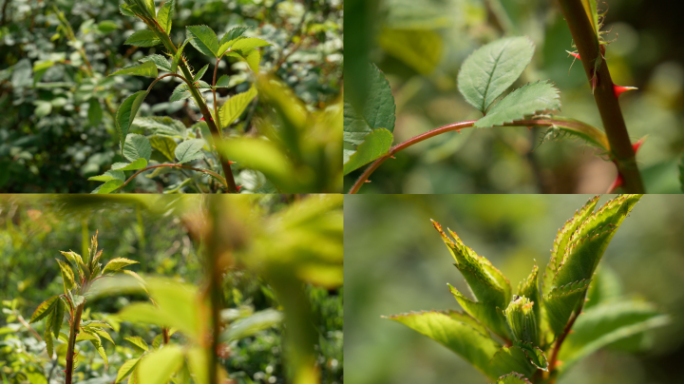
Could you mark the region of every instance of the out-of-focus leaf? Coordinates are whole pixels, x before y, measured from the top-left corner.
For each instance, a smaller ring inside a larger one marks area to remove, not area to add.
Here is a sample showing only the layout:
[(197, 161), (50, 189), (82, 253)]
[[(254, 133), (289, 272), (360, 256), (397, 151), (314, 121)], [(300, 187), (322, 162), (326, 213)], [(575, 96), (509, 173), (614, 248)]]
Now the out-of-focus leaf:
[(139, 109), (147, 95), (147, 91), (139, 91), (129, 96), (129, 97), (122, 103), (117, 112), (116, 116), (116, 120), (122, 151), (124, 146), (125, 140), (129, 129)]
[(155, 64), (158, 69), (164, 71), (171, 72), (171, 65), (168, 60), (164, 56), (157, 54), (153, 54), (138, 60), (138, 61), (143, 62), (151, 62)]
[(486, 128), (500, 125), (522, 119), (526, 116), (531, 115), (543, 111), (560, 109), (559, 91), (551, 83), (544, 81), (540, 81), (534, 83), (528, 84), (512, 92), (488, 110), (486, 115), (478, 120), (473, 126), (477, 128)]
[(277, 145), (269, 141), (262, 139), (242, 137), (243, 138), (231, 138), (218, 145), (218, 150), (224, 157), (237, 162), (244, 167), (262, 172), (265, 176), (284, 191), (295, 192), (292, 188), (300, 181), (305, 184), (311, 175), (307, 174), (299, 174), (290, 160)]
[(554, 125), (548, 128), (544, 136), (544, 140), (552, 140), (569, 136), (575, 137), (585, 141), (594, 146), (608, 153), (610, 152), (610, 145), (607, 137), (605, 133), (590, 125), (574, 119), (558, 116), (553, 116)]
[(167, 345), (159, 350), (146, 354), (140, 361), (136, 371), (141, 383), (150, 384), (164, 384), (168, 383), (172, 376), (182, 367), (184, 359), (183, 350), (180, 346), (174, 345)]
[(145, 160), (149, 161), (151, 154), (152, 147), (147, 137), (137, 134), (129, 134), (126, 139), (124, 147), (123, 154), (129, 161), (134, 161), (140, 158), (144, 158)]
[(61, 260), (57, 260), (59, 266), (61, 271), (61, 275), (63, 279), (64, 289), (65, 287), (65, 292), (72, 289), (75, 285), (75, 279), (73, 271), (69, 265)]
[(344, 149), (344, 173), (345, 175), (371, 162), (388, 153), (393, 141), (393, 136), (391, 132), (384, 128), (380, 128), (374, 130), (365, 136), (363, 143), (357, 147), (355, 151)]
[(137, 170), (145, 168), (147, 165), (147, 160), (143, 158), (139, 158), (131, 163), (113, 163), (111, 169), (114, 171), (122, 171)]
[(240, 319), (233, 323), (222, 333), (221, 338), (222, 342), (228, 342), (251, 336), (258, 332), (275, 326), (281, 323), (283, 319), (283, 312), (273, 309), (262, 310), (247, 317)]
[(130, 36), (123, 44), (143, 47), (150, 47), (155, 46), (161, 43), (161, 40), (155, 35), (153, 31), (145, 29), (143, 30), (137, 31)]
[(116, 272), (124, 267), (139, 263), (136, 261), (124, 258), (115, 258), (110, 260), (105, 267), (102, 272), (103, 275), (109, 272)]
[(175, 156), (178, 160), (178, 163), (181, 164), (202, 158), (204, 156), (202, 152), (204, 145), (204, 140), (198, 139), (192, 139), (183, 142), (177, 145), (175, 149)]
[(221, 124), (221, 128), (225, 128), (227, 127), (240, 117), (247, 107), (257, 94), (257, 90), (255, 86), (251, 86), (248, 91), (236, 95), (228, 99), (219, 109), (219, 116)]
[(218, 39), (214, 31), (209, 27), (205, 25), (198, 26), (187, 26), (187, 37), (191, 39), (190, 42), (198, 51), (207, 56), (214, 57), (214, 58), (218, 57)]
[(134, 65), (120, 70), (113, 73), (109, 76), (122, 75), (135, 75), (153, 78), (156, 78), (158, 75), (157, 65), (151, 61), (147, 61), (142, 64), (138, 65)]
[(99, 102), (96, 98), (91, 98), (89, 102), (88, 114), (88, 118), (91, 125), (95, 127), (101, 122), (103, 115), (103, 111)]
[(493, 102), (510, 86), (517, 80), (531, 60), (534, 52), (534, 44), (526, 37), (511, 37), (498, 40), (488, 44), (474, 51), (464, 62), (459, 72), (457, 81), (459, 90), (464, 97), (466, 101), (485, 114)]
[(119, 369), (117, 375), (117, 377), (115, 383), (120, 383), (130, 375), (136, 367), (139, 361), (139, 359), (130, 359), (132, 360), (127, 360)]
[(391, 55), (401, 60), (421, 74), (428, 75), (434, 72), (442, 58), (444, 44), (442, 38), (437, 32), (430, 30), (408, 30), (384, 28), (379, 37), (379, 43), (381, 47)]
[(126, 337), (125, 340), (129, 342), (132, 345), (138, 350), (142, 352), (144, 352), (149, 351), (149, 347), (147, 343), (142, 338), (137, 336), (132, 336), (134, 337)]
[(170, 161), (174, 161), (175, 152), (177, 145), (176, 141), (171, 138), (172, 137), (157, 135), (149, 137), (151, 147), (157, 150), (165, 156)]
[(176, 53), (174, 55), (172, 61), (171, 67), (171, 71), (172, 73), (176, 73), (177, 72), (177, 68), (182, 58), (182, 54), (184, 49), (187, 44), (188, 43), (195, 38), (188, 37), (178, 49)]
[(170, 34), (172, 26), (172, 20), (174, 13), (174, 0), (166, 1), (159, 10), (157, 14), (157, 22), (163, 29), (168, 36)]

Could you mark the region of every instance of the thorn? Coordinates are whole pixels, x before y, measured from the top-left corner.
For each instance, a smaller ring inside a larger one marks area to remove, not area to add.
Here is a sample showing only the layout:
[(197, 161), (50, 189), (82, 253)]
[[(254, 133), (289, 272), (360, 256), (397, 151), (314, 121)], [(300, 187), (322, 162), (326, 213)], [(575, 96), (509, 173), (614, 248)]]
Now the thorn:
[(634, 149), (635, 154), (637, 153), (641, 146), (644, 142), (646, 140), (647, 136), (645, 136), (633, 144), (632, 145), (633, 151)]
[(580, 53), (571, 52), (566, 50), (567, 53), (579, 60), (581, 60), (581, 58), (579, 54)]
[(638, 89), (637, 87), (629, 86), (623, 86), (613, 85), (613, 88), (616, 100), (622, 93), (632, 90), (636, 90)]
[(365, 183), (371, 183), (371, 181), (370, 180), (366, 180)]
[(623, 185), (623, 178), (621, 174), (619, 172), (615, 180), (611, 186), (609, 188), (607, 193), (612, 193), (618, 188)]
[(229, 165), (235, 164), (237, 162), (233, 161), (230, 161), (229, 159), (228, 163), (229, 161)]
[(390, 157), (391, 159), (395, 159), (397, 158), (393, 155), (391, 155)]
[(237, 191), (239, 192), (242, 187), (241, 185), (237, 185)]
[(598, 80), (597, 74), (595, 73), (594, 73), (591, 79), (592, 89), (592, 94), (593, 94), (597, 86)]

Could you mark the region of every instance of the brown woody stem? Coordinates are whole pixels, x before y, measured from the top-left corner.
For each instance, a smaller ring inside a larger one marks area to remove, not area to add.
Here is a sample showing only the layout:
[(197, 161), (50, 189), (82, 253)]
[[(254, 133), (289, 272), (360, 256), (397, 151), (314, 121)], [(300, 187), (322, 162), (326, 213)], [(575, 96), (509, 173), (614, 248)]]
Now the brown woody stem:
[(66, 373), (65, 384), (73, 384), (73, 379), (74, 359), (76, 338), (80, 327), (81, 317), (82, 313), (85, 303), (82, 303), (74, 309), (70, 329), (70, 333), (68, 343), (68, 347), (66, 357)]
[(623, 116), (617, 98), (614, 93), (613, 84), (608, 67), (603, 58), (604, 48), (599, 42), (596, 32), (580, 0), (558, 0), (578, 51), (582, 59), (581, 61), (588, 79), (592, 85), (594, 97), (610, 144), (612, 157), (624, 181), (623, 188), (627, 193), (644, 193), (643, 183), (636, 163), (634, 150), (628, 134)]

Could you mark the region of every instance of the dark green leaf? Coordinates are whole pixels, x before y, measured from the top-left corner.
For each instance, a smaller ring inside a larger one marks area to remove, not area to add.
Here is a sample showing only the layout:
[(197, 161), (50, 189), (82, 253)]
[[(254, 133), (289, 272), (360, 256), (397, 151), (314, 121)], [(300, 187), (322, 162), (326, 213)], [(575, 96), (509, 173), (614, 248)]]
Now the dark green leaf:
[(478, 120), (473, 126), (477, 128), (485, 128), (494, 126), (498, 126), (520, 120), (527, 116), (543, 111), (560, 109), (559, 91), (551, 83), (544, 81), (528, 84), (512, 92), (488, 110), (486, 115)]
[(109, 76), (122, 75), (135, 75), (153, 78), (156, 78), (158, 75), (157, 65), (151, 61), (147, 61), (140, 65), (136, 65), (125, 68), (115, 72)]
[(420, 30), (411, 30), (383, 28), (378, 40), (381, 47), (391, 55), (399, 59), (420, 73), (426, 75), (432, 74), (440, 63), (444, 49), (444, 43), (442, 38), (438, 32), (424, 29)]
[(205, 55), (216, 58), (219, 46), (217, 36), (211, 28), (205, 25), (199, 26), (191, 26), (187, 27), (187, 37), (191, 39), (190, 43), (200, 52)]
[(112, 180), (118, 180), (125, 181), (125, 175), (123, 171), (118, 171), (111, 170), (107, 171), (102, 175), (90, 177), (88, 180), (106, 182)]
[(30, 320), (30, 323), (33, 323), (42, 319), (51, 313), (53, 306), (59, 298), (59, 296), (54, 296), (40, 304), (34, 312)]
[(125, 340), (127, 341), (137, 349), (142, 352), (149, 351), (149, 347), (147, 343), (140, 337), (136, 336), (132, 337), (126, 337)]
[(165, 156), (170, 161), (174, 161), (175, 151), (177, 145), (176, 141), (170, 137), (166, 136), (155, 135), (150, 137), (149, 140), (152, 147), (157, 150)]
[(197, 82), (197, 81), (201, 80), (202, 76), (206, 73), (207, 70), (209, 65), (207, 64), (198, 71), (195, 75), (193, 79), (193, 82)]
[(99, 102), (96, 98), (91, 98), (89, 104), (88, 117), (90, 124), (94, 127), (98, 126), (102, 119), (103, 111)]
[(374, 130), (365, 136), (363, 143), (354, 150), (344, 150), (344, 173), (345, 175), (371, 162), (388, 153), (392, 145), (393, 139), (392, 133), (382, 127)]
[(230, 83), (229, 76), (225, 75), (222, 75), (217, 81), (215, 87), (216, 88), (228, 88)]
[(531, 60), (534, 52), (534, 44), (526, 37), (511, 37), (495, 41), (476, 50), (465, 60), (459, 72), (457, 81), (459, 90), (467, 101), (485, 114), (493, 102), (510, 86), (517, 80)]
[(153, 31), (149, 30), (140, 30), (142, 31), (137, 31), (128, 38), (123, 44), (144, 47), (151, 47), (156, 45), (161, 44), (161, 40), (157, 37)]
[(170, 34), (172, 26), (172, 20), (174, 12), (174, 0), (166, 1), (159, 10), (157, 14), (157, 22), (163, 29), (168, 36)]
[(140, 158), (144, 158), (148, 163), (150, 158), (152, 148), (150, 143), (147, 137), (137, 134), (129, 134), (126, 139), (124, 147), (123, 154), (129, 161), (134, 161)]
[(122, 103), (117, 112), (116, 116), (116, 120), (122, 151), (124, 146), (126, 136), (131, 125), (139, 109), (147, 95), (147, 91), (139, 91), (129, 96), (123, 103)]
[(147, 354), (141, 360), (137, 369), (137, 373), (140, 377), (144, 377), (147, 384), (164, 384), (168, 383), (173, 375), (183, 366), (184, 360), (183, 350), (180, 346), (172, 345), (167, 345), (161, 349)]
[(168, 60), (168, 59), (161, 55), (157, 54), (153, 54), (138, 60), (138, 61), (143, 62), (153, 62), (157, 67), (160, 70), (171, 72), (171, 65)]
[(471, 316), (476, 319), (482, 324), (488, 328), (497, 335), (505, 339), (509, 339), (513, 336), (510, 335), (505, 323), (505, 319), (501, 310), (496, 306), (479, 302), (475, 302), (467, 298), (452, 286), (448, 284), (450, 290), (461, 307)]

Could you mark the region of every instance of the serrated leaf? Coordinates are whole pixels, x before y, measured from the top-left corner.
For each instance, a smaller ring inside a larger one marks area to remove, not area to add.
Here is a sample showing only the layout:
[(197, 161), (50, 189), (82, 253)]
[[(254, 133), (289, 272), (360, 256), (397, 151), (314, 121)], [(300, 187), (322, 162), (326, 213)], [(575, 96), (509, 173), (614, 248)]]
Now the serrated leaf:
[(539, 270), (536, 264), (535, 264), (532, 271), (528, 277), (519, 284), (517, 291), (517, 296), (524, 296), (534, 303), (533, 308), (537, 321), (541, 321), (541, 301), (539, 287), (539, 281), (538, 272)]
[(230, 80), (229, 76), (225, 75), (223, 75), (217, 80), (216, 84), (214, 88), (228, 88), (230, 84)]
[(29, 323), (33, 323), (42, 319), (51, 313), (53, 306), (59, 298), (59, 296), (53, 296), (42, 303), (37, 307), (32, 316)]
[(54, 305), (54, 317), (51, 325), (51, 329), (55, 338), (59, 337), (61, 326), (63, 322), (66, 308), (66, 306), (61, 299), (56, 301)]
[(505, 319), (502, 315), (502, 312), (497, 310), (498, 308), (495, 306), (473, 301), (467, 298), (449, 283), (448, 285), (449, 289), (461, 307), (471, 316), (476, 319), (482, 324), (488, 328), (495, 334), (504, 339), (510, 339), (511, 337), (505, 323)]
[(175, 152), (177, 145), (176, 141), (170, 137), (166, 136), (155, 135), (150, 137), (149, 140), (152, 147), (157, 150), (165, 156), (169, 161), (173, 161)]
[(499, 344), (470, 325), (471, 320), (463, 320), (468, 316), (457, 312), (440, 312), (432, 311), (430, 312), (412, 313), (392, 316), (388, 318), (397, 321), (445, 346), (465, 359), (485, 374), (489, 371), (489, 362), (497, 351)]
[(115, 258), (110, 260), (107, 264), (102, 272), (103, 275), (108, 272), (116, 272), (123, 268), (133, 264), (139, 263), (136, 261), (124, 258)]
[(516, 372), (512, 372), (499, 378), (496, 382), (496, 384), (532, 384), (525, 376)]
[(544, 279), (544, 292), (546, 293), (553, 288), (553, 282), (559, 266), (563, 259), (566, 248), (572, 236), (577, 229), (593, 212), (600, 196), (596, 196), (591, 199), (580, 209), (576, 211), (574, 216), (566, 222), (562, 228), (557, 233), (551, 253), (551, 258), (545, 272)]
[(88, 118), (91, 125), (95, 127), (101, 122), (103, 115), (103, 111), (101, 106), (99, 102), (96, 98), (91, 98), (89, 102), (88, 114)]
[(573, 332), (568, 335), (559, 354), (559, 359), (564, 362), (562, 367), (564, 371), (570, 365), (582, 358), (616, 341), (621, 340), (654, 328), (668, 324), (670, 320), (669, 316), (663, 314), (650, 304), (638, 302), (621, 301), (600, 305), (584, 311), (573, 326)]
[(553, 116), (553, 125), (548, 128), (544, 135), (544, 140), (552, 140), (569, 136), (575, 137), (585, 141), (594, 146), (608, 153), (610, 152), (610, 145), (606, 134), (605, 133), (590, 125), (580, 121), (570, 118), (558, 116)]
[(393, 134), (384, 128), (380, 128), (374, 130), (364, 137), (364, 142), (353, 150), (344, 150), (344, 173), (345, 175), (375, 160), (388, 153), (393, 143)]
[(131, 67), (124, 68), (111, 74), (110, 76), (123, 75), (134, 75), (155, 78), (158, 76), (158, 72), (156, 64), (153, 62), (149, 61), (142, 64), (130, 66)]
[(72, 289), (75, 285), (75, 279), (73, 271), (68, 264), (61, 261), (57, 260), (61, 271), (61, 275), (63, 279), (65, 292)]
[(242, 26), (238, 26), (230, 29), (221, 39), (218, 45), (222, 45), (228, 42), (236, 39), (242, 36), (248, 29), (247, 27)]
[(537, 371), (537, 367), (531, 363), (525, 352), (522, 348), (515, 346), (509, 347), (502, 347), (492, 358), (489, 364), (487, 372), (489, 377), (496, 378), (514, 372), (522, 374), (527, 378), (531, 378), (533, 374)]
[(156, 45), (161, 44), (161, 40), (157, 37), (153, 31), (145, 29), (147, 30), (143, 30), (137, 31), (130, 36), (124, 43), (126, 45), (130, 45), (142, 47), (151, 47)]
[(187, 37), (193, 39), (189, 42), (201, 53), (214, 58), (218, 57), (217, 53), (219, 48), (218, 39), (214, 31), (209, 27), (205, 25), (198, 26), (187, 26)]
[(46, 328), (44, 332), (44, 340), (46, 344), (46, 350), (51, 361), (54, 353), (54, 345), (53, 336), (49, 328)]
[(112, 180), (118, 180), (125, 181), (125, 175), (123, 171), (114, 171), (110, 170), (108, 171), (107, 171), (102, 175), (95, 176), (88, 178), (88, 180), (106, 182)]
[(431, 221), (441, 236), (443, 240), (456, 262), (456, 266), (463, 275), (470, 287), (477, 300), (487, 305), (493, 305), (500, 308), (505, 308), (508, 304), (511, 298), (511, 288), (508, 279), (485, 258), (476, 254), (473, 250), (465, 246), (459, 237), (453, 232), (449, 230), (450, 235), (454, 239), (449, 238), (437, 222)]
[(207, 64), (198, 71), (195, 75), (193, 79), (193, 82), (197, 82), (197, 81), (201, 80), (202, 76), (206, 73), (207, 70), (209, 65)]
[(147, 95), (147, 91), (138, 91), (127, 98), (121, 105), (117, 111), (116, 116), (116, 120), (122, 151), (124, 146), (126, 136), (131, 125), (142, 103)]
[(423, 29), (418, 30), (414, 29), (410, 30), (383, 28), (378, 39), (380, 46), (391, 55), (399, 59), (412, 68), (422, 74), (428, 75), (434, 72), (442, 59), (444, 48), (444, 43), (442, 37), (436, 31)]
[(221, 124), (221, 128), (226, 128), (241, 116), (244, 111), (257, 94), (257, 89), (253, 84), (248, 91), (238, 94), (228, 99), (219, 109), (219, 116)]
[(170, 102), (174, 102), (183, 100), (192, 97), (192, 95), (186, 83), (182, 83), (177, 86), (172, 93), (172, 94), (169, 99)]
[(613, 236), (627, 215), (643, 195), (621, 195), (608, 202), (598, 211), (584, 220), (575, 232), (569, 242), (562, 262), (560, 263), (556, 277), (553, 282), (555, 286), (560, 286), (584, 279), (591, 279), (596, 268)]
[(155, 135), (162, 135), (183, 138), (187, 137), (187, 129), (184, 124), (180, 121), (167, 116), (162, 117), (158, 116), (151, 117), (140, 117), (135, 120), (132, 126), (144, 129), (148, 133)]
[(204, 146), (204, 140), (200, 139), (191, 139), (178, 144), (175, 150), (175, 156), (178, 160), (178, 163), (181, 164), (202, 158), (203, 156), (202, 150)]
[(494, 101), (509, 87), (517, 80), (531, 60), (534, 52), (534, 45), (528, 37), (511, 37), (498, 40), (488, 44), (474, 51), (464, 62), (459, 72), (457, 80), (459, 90), (464, 97), (466, 101), (484, 113), (486, 113)]
[(567, 285), (553, 288), (544, 298), (544, 305), (546, 317), (549, 325), (555, 335), (561, 334), (572, 314), (576, 309), (581, 300), (583, 300), (591, 280), (581, 280)]
[(158, 69), (164, 71), (171, 72), (171, 64), (168, 59), (161, 55), (157, 54), (153, 54), (138, 60), (140, 62), (151, 62), (155, 64)]
[[(363, 111), (358, 111), (349, 100), (345, 100), (344, 105), (344, 117), (343, 121), (344, 129), (343, 137), (344, 141), (344, 154), (345, 172), (353, 166), (347, 166), (346, 164), (356, 151), (359, 146), (363, 144), (369, 134), (375, 130), (383, 128), (392, 133), (395, 123), (395, 111), (396, 107), (389, 83), (385, 78), (381, 71), (374, 65), (370, 65), (368, 71), (369, 89), (367, 102), (363, 107)], [(382, 134), (374, 139), (386, 137), (387, 136)]]
[(147, 343), (140, 337), (136, 336), (132, 337), (127, 337), (123, 339), (127, 341), (137, 349), (141, 351), (149, 351), (149, 347)]
[(144, 158), (147, 161), (149, 161), (151, 154), (152, 147), (147, 137), (143, 136), (139, 134), (129, 134), (126, 139), (123, 152), (124, 157), (130, 161), (134, 161), (140, 158)]
[(174, 0), (166, 1), (159, 10), (157, 14), (157, 22), (163, 29), (168, 36), (170, 34), (172, 26), (172, 20), (175, 8), (174, 7)]
[(192, 38), (188, 37), (184, 42), (178, 49), (176, 53), (174, 55), (172, 61), (171, 67), (171, 71), (172, 73), (176, 73), (177, 72), (177, 68), (181, 59), (182, 59), (182, 53), (187, 44), (194, 38)]
[(474, 127), (479, 128), (486, 128), (496, 126), (500, 126), (506, 123), (511, 123), (515, 121), (542, 111), (560, 109), (559, 91), (551, 83), (544, 81), (539, 81), (534, 83), (528, 84), (512, 92), (488, 110), (486, 115), (475, 122)]
[(117, 376), (115, 383), (119, 383), (123, 381), (125, 379), (134, 371), (137, 366), (139, 359), (132, 359), (127, 361), (120, 367), (118, 371)]
[(504, 312), (506, 321), (515, 341), (519, 342), (530, 343), (535, 346), (540, 345), (540, 323), (541, 318), (538, 318), (533, 308), (533, 302), (528, 298), (524, 296), (517, 296), (508, 306)]
[(106, 353), (102, 345), (101, 339), (96, 335), (92, 335), (96, 337), (88, 341), (94, 346), (98, 353), (104, 361), (105, 365), (108, 365), (108, 358)]

